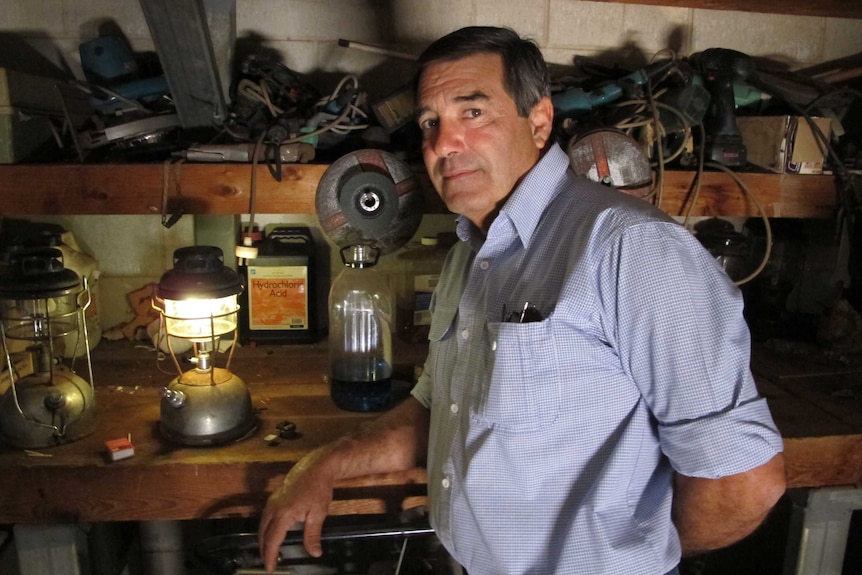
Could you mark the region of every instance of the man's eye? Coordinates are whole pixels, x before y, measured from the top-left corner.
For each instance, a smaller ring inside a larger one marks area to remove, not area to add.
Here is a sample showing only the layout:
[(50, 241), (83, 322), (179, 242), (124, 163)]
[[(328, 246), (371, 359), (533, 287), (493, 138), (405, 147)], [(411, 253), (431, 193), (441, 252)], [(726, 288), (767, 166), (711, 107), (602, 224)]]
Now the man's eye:
[(424, 130), (433, 128), (438, 125), (438, 120), (434, 119), (419, 120), (419, 127)]
[(466, 113), (468, 117), (473, 118), (479, 117), (483, 113), (481, 109), (468, 109)]

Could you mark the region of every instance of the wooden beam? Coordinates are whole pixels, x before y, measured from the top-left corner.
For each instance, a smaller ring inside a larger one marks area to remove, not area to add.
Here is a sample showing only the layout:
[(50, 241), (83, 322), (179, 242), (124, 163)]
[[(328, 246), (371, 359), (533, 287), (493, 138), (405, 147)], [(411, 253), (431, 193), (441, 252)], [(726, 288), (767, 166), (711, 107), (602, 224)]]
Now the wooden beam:
[(862, 482), (862, 434), (841, 436), (784, 438), (786, 474), (788, 488), (858, 485)]
[(744, 189), (726, 172), (705, 172), (702, 177), (701, 187), (696, 200), (692, 188), (695, 177), (694, 172), (669, 172), (665, 176), (663, 209), (673, 216), (683, 216), (688, 212), (691, 202), (695, 201), (691, 216), (759, 216), (758, 203), (768, 217), (785, 218), (828, 218), (834, 216), (838, 203), (833, 176), (748, 173), (736, 174), (758, 202), (753, 200)]
[(850, 0), (825, 0), (814, 2), (807, 0), (598, 0), (606, 2), (677, 7), (700, 9), (725, 10), (777, 14), (845, 18), (862, 18), (862, 3)]
[[(110, 214), (161, 215), (164, 202), (169, 213), (181, 205), (186, 214), (245, 214), (253, 211), (257, 214), (294, 214), (315, 213), (315, 197), (319, 181), (328, 164), (284, 165), (282, 182), (275, 181), (265, 166), (258, 166), (254, 199), (251, 193), (251, 166), (244, 164), (143, 164), (64, 165), (0, 165), (0, 215), (87, 215)], [(833, 216), (837, 202), (833, 177), (829, 176), (813, 176), (743, 173), (738, 175), (757, 197), (769, 217), (802, 218), (827, 218)], [(706, 172), (703, 177), (700, 195), (691, 213), (696, 216), (759, 216), (756, 206), (730, 176), (723, 172)], [(665, 174), (662, 209), (673, 215), (684, 215), (692, 198), (691, 188), (694, 172), (672, 171)], [(417, 166), (414, 171), (424, 197), (426, 213), (448, 213), (432, 187), (422, 168)]]
[(167, 203), (169, 211), (180, 203), (187, 214), (235, 214), (250, 213), (253, 199), (255, 213), (314, 213), (314, 199), (318, 182), (327, 165), (284, 165), (282, 182), (275, 182), (265, 166), (258, 166), (255, 196), (251, 195), (251, 166), (244, 164), (136, 164), (52, 165), (16, 165), (0, 167), (0, 193), (3, 215), (34, 215), (161, 214), (163, 203)]

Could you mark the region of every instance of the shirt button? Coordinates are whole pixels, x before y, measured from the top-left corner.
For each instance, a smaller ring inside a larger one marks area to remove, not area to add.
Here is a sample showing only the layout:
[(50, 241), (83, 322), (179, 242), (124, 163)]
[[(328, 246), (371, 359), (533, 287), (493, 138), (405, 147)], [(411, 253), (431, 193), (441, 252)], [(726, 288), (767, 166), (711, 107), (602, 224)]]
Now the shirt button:
[(469, 329), (463, 329), (461, 332), (461, 337), (463, 340), (467, 340), (469, 337), (469, 333), (470, 335)]
[(497, 341), (495, 340), (491, 342), (491, 350), (494, 351), (497, 349)]
[(450, 482), (448, 478), (444, 478), (443, 480), (442, 478), (441, 484), (444, 489), (448, 489), (450, 486)]
[(485, 270), (487, 270), (489, 267), (489, 262), (486, 260), (482, 260), (479, 265), (480, 269)]
[(454, 403), (450, 405), (450, 410), (453, 414), (457, 414), (459, 410), (459, 406), (455, 403)]

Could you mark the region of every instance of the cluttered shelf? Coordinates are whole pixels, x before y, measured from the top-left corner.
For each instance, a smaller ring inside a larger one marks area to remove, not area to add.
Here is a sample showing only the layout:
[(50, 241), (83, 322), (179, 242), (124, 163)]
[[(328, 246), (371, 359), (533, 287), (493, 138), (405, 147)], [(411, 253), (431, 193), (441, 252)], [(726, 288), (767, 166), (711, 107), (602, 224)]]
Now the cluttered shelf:
[[(254, 199), (250, 195), (252, 166), (247, 164), (84, 164), (0, 165), (0, 193), (3, 215), (92, 215), (107, 214), (160, 215), (165, 209), (174, 210), (179, 206), (186, 214), (242, 214), (252, 212), (262, 214), (315, 213), (315, 196), (319, 180), (327, 169), (328, 164), (284, 164), (281, 181), (276, 181), (265, 166), (257, 166)], [(837, 202), (834, 178), (828, 175), (800, 175), (739, 172), (738, 176), (757, 197), (768, 217), (801, 218), (828, 218), (834, 214)], [(708, 172), (703, 173), (700, 193), (690, 215), (739, 217), (760, 215), (756, 205), (748, 198), (737, 182), (724, 172)], [(688, 212), (695, 171), (669, 171), (664, 174), (662, 209), (673, 215), (683, 215)], [(413, 172), (425, 198), (425, 213), (447, 213), (420, 167)]]

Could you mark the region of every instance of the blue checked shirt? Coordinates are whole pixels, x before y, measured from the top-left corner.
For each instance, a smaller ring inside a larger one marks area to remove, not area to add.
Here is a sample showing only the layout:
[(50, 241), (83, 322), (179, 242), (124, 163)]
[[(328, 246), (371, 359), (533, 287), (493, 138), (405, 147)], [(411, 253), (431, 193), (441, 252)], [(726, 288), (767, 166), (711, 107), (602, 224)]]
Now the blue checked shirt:
[[(471, 574), (663, 574), (679, 562), (680, 546), (671, 518), (672, 471), (709, 479), (745, 471), (765, 463), (783, 448), (764, 399), (759, 397), (749, 369), (749, 333), (743, 318), (741, 293), (688, 231), (651, 205), (572, 175), (565, 152), (554, 145), (514, 191), (484, 239), (466, 219), (458, 219), (459, 244), (451, 250), (434, 297), (429, 358), (413, 395), (432, 410), (428, 465), (431, 521), (443, 543)], [(535, 306), (542, 318), (526, 323), (515, 322), (526, 301)]]

